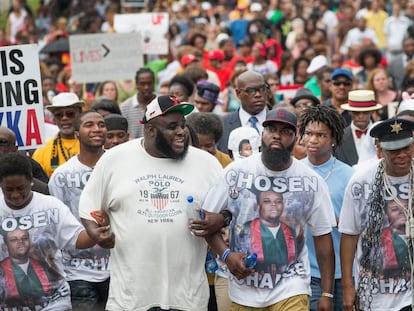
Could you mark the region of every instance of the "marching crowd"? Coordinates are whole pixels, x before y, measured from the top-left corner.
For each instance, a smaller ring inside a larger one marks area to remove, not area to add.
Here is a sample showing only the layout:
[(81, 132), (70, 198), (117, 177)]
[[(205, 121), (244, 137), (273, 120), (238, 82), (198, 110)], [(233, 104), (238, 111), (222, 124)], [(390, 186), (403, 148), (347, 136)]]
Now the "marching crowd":
[[(108, 0), (61, 1), (37, 1), (13, 0), (4, 13), (6, 23), (0, 30), (0, 47), (38, 43), (45, 122), (45, 145), (34, 150), (18, 151), (15, 132), (3, 125), (0, 132), (0, 310), (108, 310), (239, 311), (314, 310), (413, 310), (414, 217), (412, 200), (414, 196), (414, 2), (410, 0), (332, 0), (218, 0), (209, 2), (156, 0), (142, 2)], [(144, 64), (130, 80), (84, 83), (73, 80), (67, 37), (95, 33), (116, 33), (114, 14), (168, 12), (168, 55), (144, 55)], [(206, 270), (206, 254), (212, 254), (218, 265), (212, 274)], [(245, 264), (246, 256), (257, 258), (253, 267)], [(60, 40), (65, 44), (51, 51), (51, 44)]]

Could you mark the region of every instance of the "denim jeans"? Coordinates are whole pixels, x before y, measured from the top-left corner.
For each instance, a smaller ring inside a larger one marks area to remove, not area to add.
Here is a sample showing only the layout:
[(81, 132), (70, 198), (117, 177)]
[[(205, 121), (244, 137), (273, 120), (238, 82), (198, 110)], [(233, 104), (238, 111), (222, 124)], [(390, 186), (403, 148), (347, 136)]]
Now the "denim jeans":
[[(312, 277), (311, 280), (311, 285), (312, 295), (310, 299), (310, 310), (312, 311), (316, 311), (318, 302), (321, 297), (322, 292), (321, 283), (321, 279)], [(334, 311), (342, 311), (343, 309), (343, 299), (342, 290), (341, 279), (336, 279), (335, 278), (333, 295), (334, 295), (333, 301)]]
[(106, 303), (108, 297), (109, 285), (109, 278), (105, 281), (101, 282), (89, 282), (81, 280), (71, 281), (68, 282), (70, 286), (71, 290), (71, 299), (73, 311), (82, 311), (86, 310), (97, 311), (104, 311)]

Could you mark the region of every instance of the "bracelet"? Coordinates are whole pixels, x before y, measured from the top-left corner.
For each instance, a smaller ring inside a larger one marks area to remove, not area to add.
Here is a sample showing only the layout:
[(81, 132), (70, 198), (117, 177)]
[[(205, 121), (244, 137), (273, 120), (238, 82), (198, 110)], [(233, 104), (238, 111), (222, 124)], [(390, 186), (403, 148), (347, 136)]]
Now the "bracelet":
[(231, 252), (231, 251), (229, 248), (225, 250), (221, 256), (221, 260), (224, 262), (225, 262), (228, 256)]
[(334, 295), (330, 293), (326, 292), (322, 292), (321, 296), (323, 297), (327, 297), (333, 299), (334, 297)]

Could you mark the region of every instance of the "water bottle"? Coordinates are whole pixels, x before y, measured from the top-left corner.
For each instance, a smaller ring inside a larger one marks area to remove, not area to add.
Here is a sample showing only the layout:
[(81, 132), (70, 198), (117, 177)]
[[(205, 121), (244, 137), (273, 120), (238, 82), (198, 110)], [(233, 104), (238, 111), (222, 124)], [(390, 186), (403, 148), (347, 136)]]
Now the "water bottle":
[(188, 205), (190, 210), (190, 215), (192, 212), (193, 216), (192, 214), (193, 217), (188, 217), (192, 219), (198, 218), (199, 219), (204, 219), (204, 213), (197, 202), (195, 202), (193, 196), (189, 195), (187, 198)]
[[(198, 203), (194, 200), (193, 196), (189, 195), (186, 199), (187, 199), (187, 213), (188, 219), (189, 221), (197, 219), (204, 219), (204, 213), (202, 209), (200, 207)], [(193, 236), (195, 232), (196, 234), (197, 232), (198, 231), (193, 229), (190, 231)]]
[(219, 268), (217, 262), (213, 253), (211, 252), (213, 251), (208, 251), (207, 253), (205, 265), (206, 271), (211, 274), (216, 272)]
[(255, 253), (253, 253), (244, 258), (244, 263), (247, 269), (252, 269), (256, 266), (257, 262), (257, 254)]

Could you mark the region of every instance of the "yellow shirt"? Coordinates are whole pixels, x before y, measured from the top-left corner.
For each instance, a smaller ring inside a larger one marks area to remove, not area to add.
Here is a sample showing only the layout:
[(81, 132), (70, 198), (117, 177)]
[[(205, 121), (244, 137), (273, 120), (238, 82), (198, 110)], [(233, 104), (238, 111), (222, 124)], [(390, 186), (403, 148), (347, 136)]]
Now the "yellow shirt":
[(229, 155), (226, 154), (218, 150), (217, 149), (215, 156), (222, 166), (224, 168), (229, 164), (233, 161), (232, 160)]
[[(36, 150), (33, 155), (32, 158), (39, 163), (48, 176), (50, 177), (55, 169), (59, 166), (63, 164), (71, 157), (79, 153), (80, 149), (79, 141), (76, 139), (70, 139), (58, 138), (56, 135), (55, 137), (46, 141), (45, 146), (37, 149)], [(62, 148), (65, 154), (65, 156), (62, 152)]]
[(376, 34), (378, 39), (378, 43), (377, 47), (380, 48), (384, 48), (386, 45), (386, 38), (383, 29), (384, 27), (384, 23), (388, 16), (388, 15), (385, 11), (381, 10), (376, 13), (372, 11), (368, 11), (368, 12), (365, 17), (367, 22), (367, 27), (372, 29), (374, 30)]

